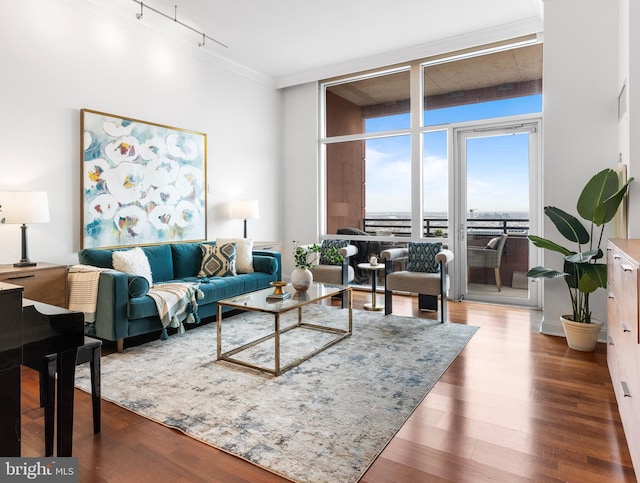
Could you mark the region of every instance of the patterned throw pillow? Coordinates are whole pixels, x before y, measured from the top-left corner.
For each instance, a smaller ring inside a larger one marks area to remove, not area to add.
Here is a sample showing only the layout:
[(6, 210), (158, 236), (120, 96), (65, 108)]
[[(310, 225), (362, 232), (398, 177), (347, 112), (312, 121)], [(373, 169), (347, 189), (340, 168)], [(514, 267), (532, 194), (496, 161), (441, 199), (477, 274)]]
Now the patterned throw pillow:
[(418, 272), (439, 273), (440, 267), (435, 258), (437, 254), (442, 248), (442, 243), (438, 242), (408, 242), (408, 263), (407, 270), (411, 272)]
[(218, 246), (202, 244), (201, 249), (203, 255), (201, 269), (198, 275), (200, 277), (229, 276), (233, 276), (237, 275), (236, 270), (236, 243), (229, 243)]
[(235, 243), (237, 251), (236, 258), (236, 269), (237, 273), (254, 273), (253, 262), (253, 256), (252, 252), (253, 248), (253, 243), (252, 239), (242, 238), (228, 238), (230, 239), (216, 238), (216, 245), (221, 245), (229, 243)]
[(325, 257), (324, 253), (326, 249), (331, 248), (336, 248), (338, 249), (347, 247), (349, 244), (349, 240), (323, 240), (321, 245), (320, 258), (320, 264), (325, 265), (339, 265), (342, 263), (337, 263)]

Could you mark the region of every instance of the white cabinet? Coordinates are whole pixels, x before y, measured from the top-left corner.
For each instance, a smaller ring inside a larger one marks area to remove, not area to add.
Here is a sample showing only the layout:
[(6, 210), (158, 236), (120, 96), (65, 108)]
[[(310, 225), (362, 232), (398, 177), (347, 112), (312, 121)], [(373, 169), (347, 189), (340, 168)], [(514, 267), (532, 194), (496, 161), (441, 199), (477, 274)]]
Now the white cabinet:
[(607, 360), (623, 426), (636, 474), (640, 476), (640, 362), (639, 299), (640, 240), (613, 239), (608, 242), (607, 250), (608, 276), (608, 333)]

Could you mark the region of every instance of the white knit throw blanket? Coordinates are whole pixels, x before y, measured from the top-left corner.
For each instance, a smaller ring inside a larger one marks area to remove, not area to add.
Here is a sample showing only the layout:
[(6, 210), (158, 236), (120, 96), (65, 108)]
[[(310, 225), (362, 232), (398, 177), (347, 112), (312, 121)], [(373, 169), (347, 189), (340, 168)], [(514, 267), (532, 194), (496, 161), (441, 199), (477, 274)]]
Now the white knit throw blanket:
[(184, 332), (183, 322), (193, 323), (198, 321), (197, 310), (198, 307), (197, 300), (202, 298), (203, 294), (199, 287), (199, 283), (175, 283), (171, 282), (154, 284), (147, 294), (156, 302), (157, 309), (164, 328), (170, 327), (179, 329), (180, 334)]
[(95, 322), (97, 299), (99, 281), (100, 273), (108, 269), (85, 265), (74, 265), (69, 268), (68, 277), (68, 285), (69, 295), (68, 306), (69, 310), (83, 312), (85, 317), (85, 323), (91, 323)]

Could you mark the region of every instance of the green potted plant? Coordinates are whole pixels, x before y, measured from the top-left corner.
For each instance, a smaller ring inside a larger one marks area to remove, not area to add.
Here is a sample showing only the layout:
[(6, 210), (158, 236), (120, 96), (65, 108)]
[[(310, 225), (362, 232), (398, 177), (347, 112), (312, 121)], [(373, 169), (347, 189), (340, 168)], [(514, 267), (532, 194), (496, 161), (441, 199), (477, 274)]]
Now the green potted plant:
[(293, 242), (294, 247), (293, 251), (295, 268), (291, 276), (292, 285), (299, 292), (304, 292), (309, 288), (313, 279), (313, 275), (311, 271), (318, 263), (321, 254), (324, 259), (333, 264), (339, 264), (343, 262), (344, 258), (339, 252), (339, 248), (335, 247), (331, 247), (323, 248), (315, 243), (311, 245), (301, 245), (298, 241)]
[(584, 187), (577, 202), (577, 212), (587, 223), (588, 229), (574, 216), (556, 207), (548, 206), (544, 208), (544, 213), (553, 223), (564, 238), (578, 245), (575, 249), (567, 248), (550, 240), (533, 235), (528, 237), (535, 246), (544, 249), (562, 254), (565, 259), (561, 270), (539, 266), (529, 270), (526, 276), (532, 279), (549, 279), (563, 277), (567, 285), (572, 309), (572, 313), (561, 317), (569, 347), (578, 350), (590, 351), (594, 349), (602, 323), (593, 320), (588, 296), (599, 288), (607, 288), (607, 269), (601, 245), (606, 224), (612, 220), (624, 198), (633, 177), (620, 188), (617, 172), (611, 169), (605, 169), (593, 176)]

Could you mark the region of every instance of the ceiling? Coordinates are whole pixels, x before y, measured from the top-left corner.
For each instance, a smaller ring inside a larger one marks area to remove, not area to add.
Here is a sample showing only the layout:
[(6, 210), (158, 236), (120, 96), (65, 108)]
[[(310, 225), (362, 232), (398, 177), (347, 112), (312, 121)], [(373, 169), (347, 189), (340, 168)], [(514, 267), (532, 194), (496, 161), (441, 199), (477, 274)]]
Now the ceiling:
[[(361, 67), (363, 59), (384, 58), (387, 66), (392, 53), (414, 54), (415, 49), (438, 46), (447, 40), (451, 43), (473, 34), (492, 36), (507, 35), (515, 36), (542, 30), (542, 0), (364, 0), (146, 0), (143, 5), (155, 8), (229, 46), (225, 48), (207, 40), (206, 47), (226, 60), (257, 72), (273, 79), (281, 86), (294, 83), (296, 79), (314, 75), (316, 79), (339, 73), (337, 66), (351, 63)], [(130, 8), (133, 16), (141, 7), (133, 0), (118, 0), (123, 9)], [(167, 19), (161, 19), (166, 23), (172, 23)]]
[[(523, 83), (542, 79), (542, 44), (536, 44), (497, 52), (481, 56), (474, 56), (454, 62), (440, 63), (426, 67), (424, 71), (424, 94), (430, 96), (434, 96), (498, 86)], [(357, 106), (369, 106), (395, 102), (409, 99), (409, 70), (404, 70), (394, 74), (367, 78), (353, 82), (337, 84), (329, 88), (330, 91)]]

